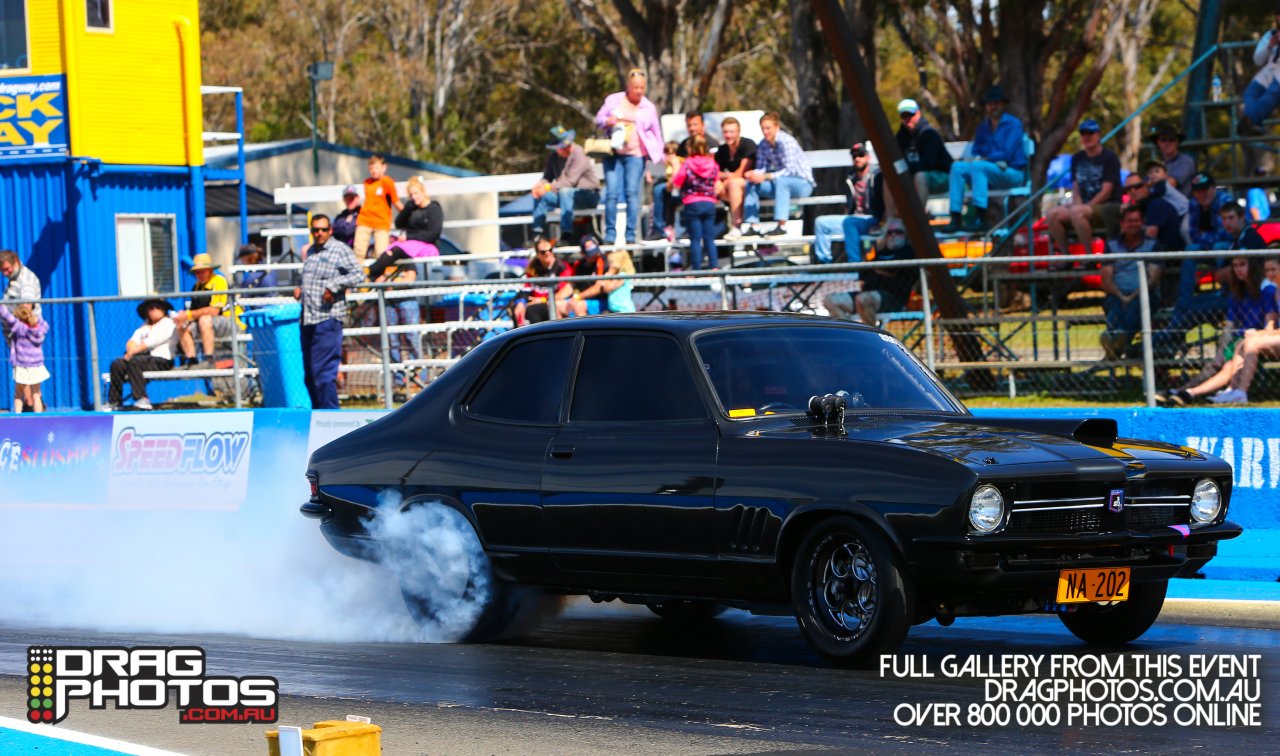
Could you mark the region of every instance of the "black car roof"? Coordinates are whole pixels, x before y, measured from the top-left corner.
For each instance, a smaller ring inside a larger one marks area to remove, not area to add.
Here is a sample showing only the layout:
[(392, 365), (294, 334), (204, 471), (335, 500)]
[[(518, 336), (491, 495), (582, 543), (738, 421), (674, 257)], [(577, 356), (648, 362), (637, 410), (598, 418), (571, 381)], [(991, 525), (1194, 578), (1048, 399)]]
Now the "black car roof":
[(640, 327), (646, 330), (659, 330), (685, 335), (710, 328), (744, 326), (807, 325), (839, 325), (865, 330), (876, 330), (865, 325), (821, 316), (790, 313), (750, 311), (654, 311), (656, 312), (622, 313), (564, 319), (545, 322), (519, 329), (522, 333), (543, 332), (568, 329), (573, 330), (624, 328), (631, 326)]

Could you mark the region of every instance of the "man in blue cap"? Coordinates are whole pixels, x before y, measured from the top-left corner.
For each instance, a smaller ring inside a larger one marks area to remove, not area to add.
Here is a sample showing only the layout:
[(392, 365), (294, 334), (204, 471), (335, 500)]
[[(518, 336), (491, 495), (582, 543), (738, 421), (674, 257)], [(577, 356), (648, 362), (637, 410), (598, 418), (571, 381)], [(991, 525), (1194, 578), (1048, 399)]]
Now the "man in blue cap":
[(1078, 127), (1082, 150), (1073, 155), (1071, 163), (1072, 189), (1072, 203), (1059, 205), (1051, 209), (1046, 217), (1050, 235), (1054, 243), (1056, 254), (1067, 254), (1066, 225), (1070, 224), (1087, 254), (1092, 248), (1094, 226), (1106, 227), (1108, 238), (1118, 235), (1121, 184), (1119, 159), (1113, 151), (1102, 147), (1099, 123), (1092, 119), (1086, 119)]
[(574, 210), (594, 208), (599, 204), (600, 181), (596, 174), (594, 163), (575, 142), (576, 132), (559, 125), (550, 129), (552, 140), (546, 147), (550, 150), (542, 178), (531, 191), (534, 201), (532, 228), (535, 236), (542, 236), (546, 231), (546, 216), (552, 209), (560, 208), (560, 239), (573, 238)]
[[(1000, 86), (991, 86), (983, 100), (986, 116), (979, 125), (964, 157), (951, 165), (949, 179), (951, 224), (944, 230), (952, 233), (962, 231), (979, 232), (987, 230), (986, 214), (989, 188), (1006, 189), (1021, 185), (1026, 181), (1027, 158), (1024, 143), (1024, 129), (1020, 120), (1005, 111), (1008, 102)], [(966, 182), (972, 189), (968, 218), (962, 221), (962, 209)]]

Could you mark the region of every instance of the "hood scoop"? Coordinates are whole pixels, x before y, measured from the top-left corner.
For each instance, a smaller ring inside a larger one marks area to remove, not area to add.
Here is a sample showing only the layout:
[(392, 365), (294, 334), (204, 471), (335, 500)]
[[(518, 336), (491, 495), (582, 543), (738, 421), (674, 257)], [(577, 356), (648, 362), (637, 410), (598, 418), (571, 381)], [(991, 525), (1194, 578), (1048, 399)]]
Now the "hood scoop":
[(974, 418), (969, 422), (986, 427), (1015, 429), (1068, 438), (1090, 446), (1106, 448), (1112, 447), (1118, 436), (1118, 426), (1115, 420), (1110, 418), (1065, 419), (1047, 418)]

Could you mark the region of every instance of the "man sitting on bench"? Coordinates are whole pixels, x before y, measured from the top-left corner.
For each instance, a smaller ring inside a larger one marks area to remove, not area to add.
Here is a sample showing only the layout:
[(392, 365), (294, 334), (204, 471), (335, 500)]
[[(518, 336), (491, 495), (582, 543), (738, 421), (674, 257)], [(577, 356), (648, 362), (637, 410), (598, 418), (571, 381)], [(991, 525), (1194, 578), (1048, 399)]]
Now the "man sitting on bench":
[[(173, 320), (180, 333), (180, 345), (187, 362), (184, 368), (201, 369), (213, 369), (214, 338), (230, 338), (236, 330), (243, 331), (246, 326), (239, 320), (242, 309), (238, 306), (231, 312), (227, 295), (214, 293), (191, 298), (189, 310), (176, 313)], [(216, 267), (208, 253), (194, 255), (191, 271), (197, 281), (193, 292), (225, 292), (228, 288), (227, 279), (215, 271)], [(203, 353), (203, 360), (197, 363), (194, 338), (191, 333), (192, 322), (199, 331)]]
[(136, 410), (149, 410), (153, 408), (147, 397), (145, 371), (172, 370), (172, 343), (175, 339), (175, 324), (168, 314), (173, 308), (168, 302), (161, 299), (148, 299), (138, 304), (137, 313), (145, 323), (135, 331), (127, 343), (124, 355), (111, 362), (107, 411), (119, 410), (123, 400), (123, 386), (126, 381), (130, 384)]

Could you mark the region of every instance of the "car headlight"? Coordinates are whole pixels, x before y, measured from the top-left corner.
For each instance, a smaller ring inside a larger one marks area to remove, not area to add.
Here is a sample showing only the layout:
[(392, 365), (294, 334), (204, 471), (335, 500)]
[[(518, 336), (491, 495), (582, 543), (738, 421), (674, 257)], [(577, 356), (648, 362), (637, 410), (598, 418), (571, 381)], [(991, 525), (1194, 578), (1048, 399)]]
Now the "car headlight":
[(1202, 479), (1196, 483), (1192, 497), (1190, 511), (1192, 522), (1196, 524), (1203, 524), (1212, 522), (1219, 514), (1221, 510), (1222, 500), (1220, 489), (1216, 483), (1208, 479)]
[(998, 488), (989, 484), (985, 484), (978, 487), (971, 498), (968, 517), (972, 528), (979, 533), (991, 533), (1000, 527), (1004, 520), (1005, 501), (1003, 496)]

